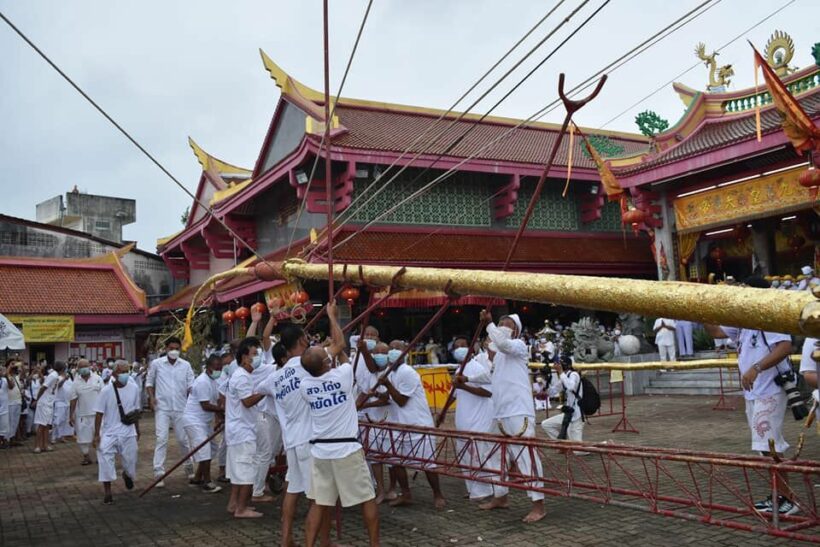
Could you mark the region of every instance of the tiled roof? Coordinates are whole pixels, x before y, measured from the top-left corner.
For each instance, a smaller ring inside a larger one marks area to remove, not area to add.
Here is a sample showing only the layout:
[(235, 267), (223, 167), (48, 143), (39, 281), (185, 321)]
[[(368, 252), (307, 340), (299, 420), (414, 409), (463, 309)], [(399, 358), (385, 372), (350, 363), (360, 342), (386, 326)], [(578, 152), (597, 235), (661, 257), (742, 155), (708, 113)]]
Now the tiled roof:
[[(410, 146), (414, 140), (425, 132), (438, 117), (423, 113), (387, 111), (338, 105), (336, 112), (341, 124), (350, 131), (333, 139), (334, 146), (372, 150), (402, 152)], [(472, 126), (473, 130), (446, 155), (451, 157), (466, 158), (477, 152), (509, 130), (513, 126), (497, 123), (462, 120), (452, 125), (452, 120), (444, 119), (422, 139), (410, 148), (408, 159), (415, 153), (424, 150), (437, 134), (447, 128), (445, 132), (425, 154), (437, 155), (443, 152)], [(546, 163), (551, 148), (558, 133), (556, 129), (534, 127), (518, 129), (495, 145), (477, 155), (475, 159), (540, 164)], [(648, 143), (636, 135), (634, 140), (612, 135), (608, 139), (624, 148), (623, 154), (632, 154), (646, 150)], [(594, 169), (595, 165), (582, 151), (582, 139), (576, 139), (573, 161), (573, 166)], [(565, 138), (556, 158), (555, 166), (567, 166), (568, 138)], [(596, 134), (595, 130), (586, 130), (588, 134)]]
[[(756, 137), (756, 128), (754, 112), (750, 110), (749, 114), (729, 116), (705, 123), (694, 133), (690, 135), (681, 143), (654, 157), (649, 158), (642, 163), (614, 170), (616, 175), (621, 176), (631, 175), (649, 170), (656, 167), (689, 157), (751, 139)], [(782, 116), (775, 108), (771, 107), (761, 111), (761, 129), (763, 134), (781, 130)], [(820, 92), (800, 98), (800, 104), (809, 116), (814, 117), (820, 115)]]
[[(496, 235), (439, 233), (431, 236), (415, 233), (367, 231), (353, 238), (334, 251), (334, 258), (340, 261), (389, 263), (400, 264), (405, 263), (443, 265), (460, 264), (482, 266), (503, 263), (515, 235)], [(648, 241), (631, 237), (597, 237), (592, 233), (582, 239), (558, 237), (523, 237), (512, 260), (513, 264), (539, 264), (546, 272), (553, 264), (562, 264), (584, 270), (584, 266), (592, 264), (600, 265), (602, 270), (615, 264), (654, 265)]]
[(0, 259), (0, 313), (35, 314), (112, 315), (144, 315), (144, 311), (133, 300), (112, 266), (101, 265), (87, 266), (72, 263), (60, 264), (55, 261), (9, 261)]

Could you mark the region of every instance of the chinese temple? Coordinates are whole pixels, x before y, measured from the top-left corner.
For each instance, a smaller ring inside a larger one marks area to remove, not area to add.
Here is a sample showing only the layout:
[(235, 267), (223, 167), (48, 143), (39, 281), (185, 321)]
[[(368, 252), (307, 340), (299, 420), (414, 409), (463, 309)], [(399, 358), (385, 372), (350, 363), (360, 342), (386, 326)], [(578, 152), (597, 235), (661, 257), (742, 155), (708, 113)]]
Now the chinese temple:
[[(714, 55), (706, 57), (700, 45), (699, 58), (712, 61), (709, 85), (702, 92), (676, 82), (673, 88), (685, 105), (685, 113), (674, 125), (653, 135), (649, 150), (632, 156), (611, 159), (609, 163), (621, 186), (633, 195), (650, 195), (660, 211), (650, 218), (658, 255), (667, 257), (666, 268), (658, 272), (661, 279), (706, 280), (710, 274), (741, 279), (755, 271), (774, 276), (797, 275), (805, 264), (815, 267), (818, 233), (815, 194), (800, 185), (798, 178), (809, 168), (809, 156), (797, 152), (783, 128), (783, 117), (774, 104), (771, 93), (765, 85), (737, 91), (728, 91), (730, 67), (715, 68)], [(820, 67), (816, 64), (800, 69), (789, 66), (795, 47), (787, 34), (779, 31), (772, 36), (765, 50), (765, 60), (815, 125), (820, 119)], [(748, 69), (752, 71), (751, 54)]]

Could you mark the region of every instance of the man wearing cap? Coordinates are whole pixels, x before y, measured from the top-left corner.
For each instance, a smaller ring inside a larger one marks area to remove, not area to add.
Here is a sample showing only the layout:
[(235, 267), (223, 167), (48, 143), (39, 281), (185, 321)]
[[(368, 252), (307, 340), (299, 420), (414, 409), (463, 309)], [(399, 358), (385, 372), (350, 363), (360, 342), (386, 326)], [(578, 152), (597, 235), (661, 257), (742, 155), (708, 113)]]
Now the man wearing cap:
[(811, 266), (807, 265), (801, 268), (803, 278), (798, 285), (797, 290), (806, 290), (811, 289), (813, 285), (820, 283), (820, 279), (818, 279), (815, 275), (814, 269)]
[[(535, 436), (535, 412), (528, 366), (529, 351), (524, 341), (520, 339), (522, 325), (519, 317), (515, 314), (501, 317), (497, 325), (493, 323), (491, 312), (482, 309), (479, 319), (487, 324), (486, 330), (496, 352), (494, 359), (491, 386), (492, 397), (495, 413), (494, 433), (527, 438)], [(542, 476), (542, 466), (540, 458), (531, 458), (530, 451), (525, 448), (512, 445), (509, 452), (521, 474)], [(526, 523), (533, 523), (544, 518), (544, 494), (536, 491), (528, 491), (528, 495), (532, 501), (532, 510), (522, 519)], [(492, 500), (481, 505), (482, 510), (508, 507), (508, 487), (493, 486), (494, 496)], [(539, 481), (531, 481), (531, 486), (542, 487), (543, 483)]]

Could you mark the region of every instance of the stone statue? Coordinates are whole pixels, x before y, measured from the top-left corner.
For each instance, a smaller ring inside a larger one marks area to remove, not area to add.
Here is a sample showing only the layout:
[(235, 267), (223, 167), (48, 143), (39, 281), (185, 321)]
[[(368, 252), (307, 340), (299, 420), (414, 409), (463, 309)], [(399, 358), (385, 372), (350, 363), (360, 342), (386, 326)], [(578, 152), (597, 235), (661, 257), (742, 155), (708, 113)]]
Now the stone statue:
[(574, 335), (574, 345), (573, 356), (576, 362), (589, 363), (607, 361), (611, 360), (614, 354), (614, 343), (610, 340), (601, 334), (598, 324), (595, 320), (589, 317), (582, 317), (578, 322), (574, 323), (570, 327)]
[(705, 44), (699, 43), (695, 49), (695, 53), (698, 58), (704, 61), (704, 63), (709, 69), (709, 84), (706, 90), (716, 92), (724, 91), (729, 86), (731, 82), (729, 78), (735, 74), (731, 65), (725, 65), (721, 67), (717, 67), (716, 56), (719, 54), (715, 51), (710, 55), (706, 55), (706, 49)]
[(645, 335), (645, 329), (644, 318), (638, 314), (628, 313), (622, 313), (617, 317), (621, 325), (622, 335), (631, 335), (636, 337), (640, 342), (640, 353), (650, 353), (654, 351), (654, 347), (647, 342)]

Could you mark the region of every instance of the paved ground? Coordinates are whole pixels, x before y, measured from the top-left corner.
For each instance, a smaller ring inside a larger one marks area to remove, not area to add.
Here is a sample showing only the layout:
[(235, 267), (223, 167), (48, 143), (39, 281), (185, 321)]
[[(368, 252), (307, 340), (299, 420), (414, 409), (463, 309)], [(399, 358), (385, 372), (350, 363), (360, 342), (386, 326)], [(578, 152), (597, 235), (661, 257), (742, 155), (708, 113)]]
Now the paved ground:
[[(7, 547), (27, 545), (273, 545), (279, 543), (278, 509), (273, 505), (262, 508), (266, 518), (255, 521), (234, 521), (225, 514), (226, 492), (208, 496), (189, 488), (181, 473), (171, 477), (165, 490), (156, 490), (140, 500), (135, 492), (125, 492), (120, 482), (114, 486), (115, 505), (103, 507), (101, 487), (96, 481), (96, 467), (79, 467), (79, 453), (74, 444), (66, 444), (47, 454), (33, 455), (27, 447), (0, 452), (0, 545)], [(793, 542), (645, 513), (640, 511), (560, 498), (547, 498), (548, 517), (537, 525), (525, 526), (518, 521), (528, 508), (523, 494), (512, 493), (512, 508), (488, 513), (478, 511), (464, 498), (463, 482), (453, 479), (442, 480), (449, 507), (440, 513), (432, 509), (430, 492), (422, 476), (414, 484), (415, 506), (399, 509), (383, 508), (381, 515), (383, 545), (601, 545), (636, 546), (682, 544), (711, 545), (793, 545)], [(746, 453), (748, 444), (742, 411), (712, 412), (713, 397), (640, 397), (629, 400), (629, 417), (641, 434), (610, 433), (617, 418), (598, 418), (588, 425), (584, 436), (593, 441), (611, 440), (645, 445)], [(143, 423), (145, 434), (140, 443), (138, 488), (150, 481), (153, 444), (153, 423), (149, 416)], [(357, 511), (344, 511), (344, 543), (364, 546), (365, 538)], [(811, 436), (802, 455), (808, 459), (820, 458), (820, 438)], [(787, 422), (787, 440), (797, 439), (797, 425), (791, 420)], [(301, 522), (306, 506), (301, 504), (298, 517)]]

